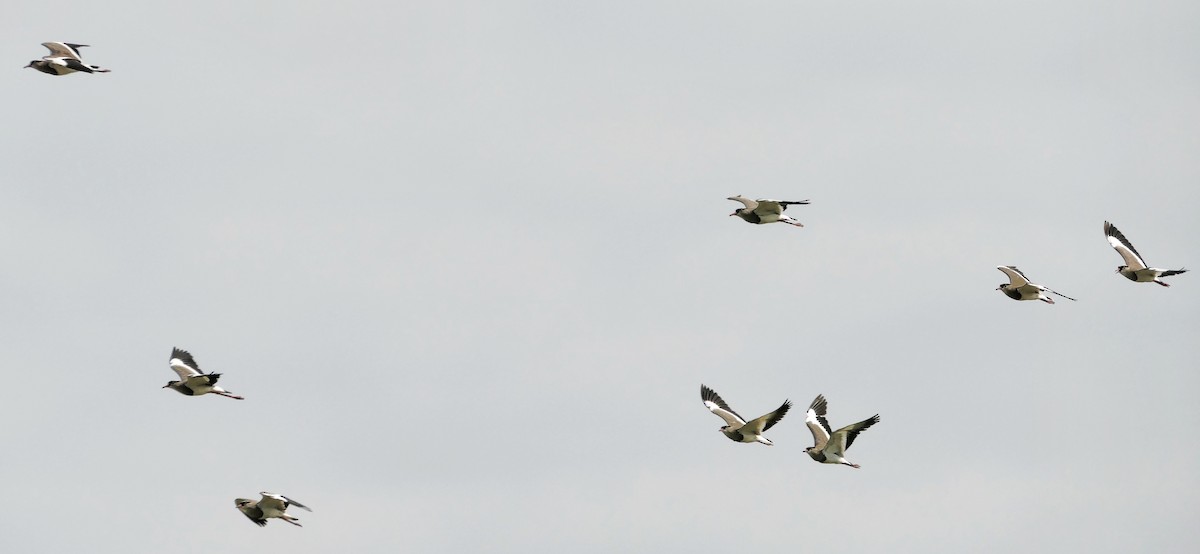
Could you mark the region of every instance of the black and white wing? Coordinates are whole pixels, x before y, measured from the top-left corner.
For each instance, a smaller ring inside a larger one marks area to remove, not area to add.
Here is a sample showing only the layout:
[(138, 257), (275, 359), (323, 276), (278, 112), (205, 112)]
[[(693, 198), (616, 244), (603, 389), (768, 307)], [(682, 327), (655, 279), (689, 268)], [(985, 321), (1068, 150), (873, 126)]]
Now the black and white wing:
[(813, 436), (814, 440), (814, 447), (819, 450), (822, 450), (828, 442), (831, 434), (831, 429), (825, 417), (827, 406), (826, 400), (822, 395), (818, 395), (809, 408), (806, 415), (806, 424)]
[(736, 201), (742, 203), (747, 210), (754, 211), (759, 207), (759, 203), (755, 201), (740, 195), (735, 196), (726, 199)]
[(1140, 255), (1133, 246), (1119, 230), (1109, 222), (1105, 221), (1104, 226), (1105, 234), (1109, 242), (1113, 247), (1123, 258), (1128, 269), (1134, 271), (1145, 269), (1148, 267)]
[(263, 516), (263, 511), (253, 504), (243, 506), (238, 506), (239, 511), (258, 526), (263, 527), (267, 526), (267, 521)]
[(92, 73), (93, 69), (77, 59), (62, 57), (53, 58), (53, 61), (59, 62), (67, 67), (76, 71), (79, 71), (87, 73)]
[(211, 386), (216, 384), (222, 374), (213, 373), (211, 374), (199, 374), (191, 376), (185, 379), (186, 385), (194, 391), (206, 386)]
[(743, 428), (754, 434), (760, 434), (768, 430), (782, 419), (791, 407), (790, 401), (786, 400), (779, 408), (772, 412), (750, 421)]
[(1029, 284), (1029, 281), (1025, 275), (1018, 269), (1014, 266), (997, 266), (997, 269), (1003, 272), (1009, 277), (1011, 286), (1014, 287), (1021, 287)]
[(306, 506), (288, 497), (281, 495), (268, 492), (260, 492), (262, 499), (257, 503), (263, 510), (273, 510), (281, 513), (286, 512), (287, 508), (293, 505), (297, 507), (311, 512), (312, 510)]
[(278, 512), (282, 513), (286, 511), (288, 503), (287, 499), (281, 495), (267, 492), (260, 492), (261, 498), (257, 503), (258, 508), (265, 513), (269, 511)]
[(189, 352), (174, 347), (169, 363), (171, 367), (179, 376), (181, 381), (187, 381), (192, 377), (203, 374), (197, 364)]
[(310, 508), (303, 504), (288, 497), (280, 495), (288, 504), (288, 505), (297, 507), (303, 509), (307, 511), (312, 512)]
[(786, 211), (788, 206), (793, 205), (806, 205), (810, 204), (810, 200), (804, 200), (800, 201), (776, 201), (780, 204), (783, 211)]
[(46, 42), (41, 44), (51, 51), (51, 55), (45, 58), (58, 57), (73, 59), (82, 62), (78, 49), (82, 47), (87, 47), (88, 45), (77, 44), (58, 42)]
[(877, 414), (866, 420), (843, 427), (832, 434), (830, 444), (833, 453), (838, 457), (844, 456), (845, 451), (850, 447), (859, 433), (880, 421), (880, 416)]
[(777, 215), (781, 215), (786, 207), (780, 201), (768, 199), (756, 199), (757, 206), (753, 209), (754, 213), (760, 216)]
[(719, 416), (729, 425), (735, 428), (739, 428), (745, 425), (746, 421), (729, 407), (727, 403), (713, 390), (702, 384), (701, 387), (701, 395), (705, 406), (713, 413)]

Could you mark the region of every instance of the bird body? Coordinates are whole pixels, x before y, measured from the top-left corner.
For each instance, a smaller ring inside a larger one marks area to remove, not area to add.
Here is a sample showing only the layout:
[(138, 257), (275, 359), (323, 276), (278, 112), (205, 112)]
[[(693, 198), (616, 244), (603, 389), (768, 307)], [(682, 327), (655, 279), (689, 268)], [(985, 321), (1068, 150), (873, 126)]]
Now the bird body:
[(99, 66), (86, 64), (82, 60), (78, 49), (89, 45), (58, 42), (46, 42), (41, 44), (49, 49), (51, 53), (39, 60), (32, 60), (25, 68), (31, 67), (41, 72), (53, 75), (64, 75), (75, 72), (96, 73), (111, 72)]
[(791, 407), (791, 402), (786, 400), (779, 408), (772, 412), (748, 422), (730, 408), (716, 392), (702, 384), (700, 389), (703, 403), (711, 412), (725, 420), (727, 424), (719, 429), (725, 436), (736, 442), (751, 443), (758, 442), (772, 447), (773, 442), (761, 434), (780, 421)]
[(258, 526), (263, 527), (267, 524), (267, 518), (277, 518), (297, 526), (301, 526), (296, 518), (286, 513), (287, 507), (294, 506), (312, 512), (310, 508), (288, 497), (267, 492), (260, 492), (261, 499), (257, 501), (241, 498), (235, 499), (235, 505), (244, 515)]
[(221, 375), (217, 373), (206, 374), (201, 371), (189, 352), (174, 347), (169, 363), (181, 380), (176, 381), (170, 381), (163, 388), (170, 388), (188, 396), (197, 396), (210, 393), (240, 400), (245, 398), (233, 394), (216, 385)]
[(849, 462), (845, 457), (845, 452), (853, 443), (859, 433), (880, 421), (880, 416), (877, 414), (865, 420), (844, 427), (836, 431), (832, 431), (825, 417), (827, 408), (827, 403), (823, 395), (818, 395), (809, 408), (806, 414), (806, 424), (809, 428), (814, 438), (814, 446), (806, 449), (806, 453), (814, 460), (821, 463), (846, 465), (855, 468), (860, 468), (860, 465)]
[(1074, 301), (1076, 300), (1046, 287), (1032, 283), (1028, 279), (1018, 268), (1011, 266), (997, 266), (997, 268), (1009, 277), (1011, 283), (1002, 283), (996, 288), (1014, 300), (1039, 300), (1051, 304), (1055, 304), (1054, 299), (1044, 293), (1049, 292), (1067, 299)]
[(762, 224), (782, 222), (799, 227), (803, 227), (802, 223), (783, 213), (789, 205), (806, 205), (811, 203), (807, 200), (799, 201), (784, 201), (765, 199), (753, 200), (739, 195), (727, 198), (742, 203), (745, 207), (734, 211), (730, 216), (738, 216), (749, 223)]
[(1188, 272), (1186, 269), (1171, 270), (1149, 267), (1141, 256), (1121, 232), (1109, 222), (1105, 221), (1104, 226), (1105, 235), (1109, 242), (1125, 261), (1125, 265), (1118, 266), (1117, 271), (1129, 280), (1136, 282), (1153, 282), (1165, 287), (1170, 287), (1168, 283), (1161, 281), (1160, 277), (1170, 276)]

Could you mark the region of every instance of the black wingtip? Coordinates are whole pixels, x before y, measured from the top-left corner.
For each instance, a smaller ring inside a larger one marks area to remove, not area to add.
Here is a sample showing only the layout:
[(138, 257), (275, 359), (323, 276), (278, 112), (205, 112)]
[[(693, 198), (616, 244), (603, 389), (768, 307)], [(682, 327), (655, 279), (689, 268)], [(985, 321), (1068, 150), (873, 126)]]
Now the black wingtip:
[(1123, 235), (1116, 226), (1107, 221), (1105, 221), (1104, 227), (1105, 235), (1117, 238), (1119, 240), (1124, 243), (1127, 243), (1127, 241)]
[(810, 405), (809, 409), (814, 411), (817, 415), (822, 416), (826, 415), (827, 406), (827, 402), (823, 394), (819, 394)]
[(203, 373), (198, 364), (188, 351), (173, 347), (172, 354), (170, 359), (180, 359), (183, 363), (200, 372)]

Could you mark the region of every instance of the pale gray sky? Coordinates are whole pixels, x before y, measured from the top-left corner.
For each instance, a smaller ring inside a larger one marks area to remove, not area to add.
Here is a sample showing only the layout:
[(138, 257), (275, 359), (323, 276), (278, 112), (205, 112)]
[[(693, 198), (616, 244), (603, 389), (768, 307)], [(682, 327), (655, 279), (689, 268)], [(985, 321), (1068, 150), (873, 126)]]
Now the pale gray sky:
[[(1200, 4), (1192, 2), (730, 2), (202, 2), (175, 4), (16, 1), (0, 20), (0, 48), (7, 62), (0, 202), (3, 304), (0, 355), (9, 395), (0, 405), (0, 544), (8, 552), (197, 553), (276, 549), (289, 552), (1048, 552), (1194, 552), (1200, 540), (1200, 444), (1196, 442), (1200, 272), (1173, 277), (1171, 289), (1125, 281), (1101, 228), (1113, 221), (1154, 266), (1200, 268), (1200, 33)], [(850, 451), (862, 470), (813, 463), (802, 411), (819, 392), (828, 396), (833, 426), (882, 415)], [(735, 445), (699, 401), (703, 381), (745, 415), (765, 413), (789, 397), (797, 408), (768, 434), (777, 446)], [(164, 391), (171, 346), (186, 348), (245, 402)], [(236, 511), (231, 500), (263, 490), (287, 494), (312, 507), (301, 530), (276, 521), (260, 530)], [(54, 77), (21, 68), (52, 40), (90, 44), (84, 58), (113, 73)], [(730, 217), (734, 195), (814, 200), (789, 212), (808, 227), (752, 226)], [(1006, 263), (1079, 302), (1012, 302), (996, 290)]]

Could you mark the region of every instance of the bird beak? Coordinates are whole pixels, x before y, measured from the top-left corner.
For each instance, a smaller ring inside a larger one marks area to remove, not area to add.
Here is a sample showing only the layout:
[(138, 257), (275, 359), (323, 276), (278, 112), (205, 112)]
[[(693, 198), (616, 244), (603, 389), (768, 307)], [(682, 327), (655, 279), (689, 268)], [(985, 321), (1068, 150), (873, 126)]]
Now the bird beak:
[(171, 386), (168, 384), (169, 385), (165, 385), (162, 387), (160, 388), (167, 388)]

